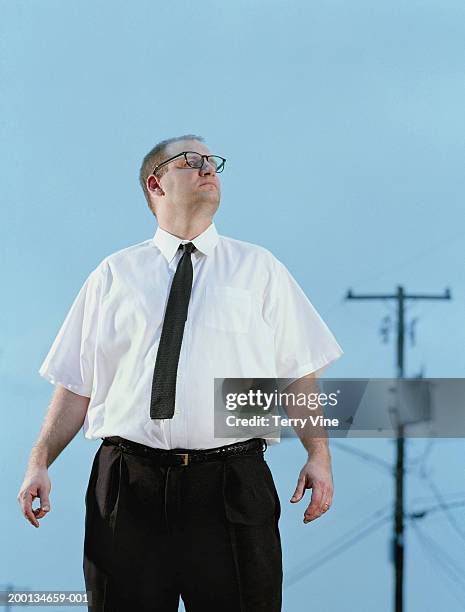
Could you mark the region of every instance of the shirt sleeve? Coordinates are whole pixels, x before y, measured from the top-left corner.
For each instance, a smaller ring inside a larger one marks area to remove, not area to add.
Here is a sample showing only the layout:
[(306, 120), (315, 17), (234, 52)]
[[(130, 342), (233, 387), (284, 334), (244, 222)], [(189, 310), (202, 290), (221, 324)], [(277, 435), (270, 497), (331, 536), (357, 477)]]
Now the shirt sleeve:
[(98, 266), (87, 278), (76, 297), (53, 343), (38, 372), (44, 378), (53, 384), (62, 386), (79, 395), (91, 397), (93, 381), (96, 340), (102, 290), (102, 267)]
[(343, 351), (336, 339), (294, 278), (282, 263), (274, 258), (275, 267), (265, 306), (265, 319), (274, 330), (275, 334), (275, 357), (277, 377), (282, 378), (295, 379), (321, 369), (342, 355)]

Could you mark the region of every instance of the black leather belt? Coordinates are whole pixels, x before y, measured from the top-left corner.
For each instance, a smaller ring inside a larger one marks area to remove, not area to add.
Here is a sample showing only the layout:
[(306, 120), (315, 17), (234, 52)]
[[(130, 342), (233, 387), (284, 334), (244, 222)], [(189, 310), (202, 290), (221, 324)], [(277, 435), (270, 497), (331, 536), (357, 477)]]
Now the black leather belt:
[(174, 466), (178, 465), (186, 466), (192, 463), (198, 463), (208, 461), (216, 461), (225, 459), (233, 456), (254, 453), (264, 453), (267, 447), (266, 439), (258, 438), (254, 438), (246, 441), (209, 449), (175, 449), (169, 450), (154, 448), (117, 436), (102, 438), (104, 446), (115, 445), (125, 452), (150, 458), (155, 460), (159, 465)]

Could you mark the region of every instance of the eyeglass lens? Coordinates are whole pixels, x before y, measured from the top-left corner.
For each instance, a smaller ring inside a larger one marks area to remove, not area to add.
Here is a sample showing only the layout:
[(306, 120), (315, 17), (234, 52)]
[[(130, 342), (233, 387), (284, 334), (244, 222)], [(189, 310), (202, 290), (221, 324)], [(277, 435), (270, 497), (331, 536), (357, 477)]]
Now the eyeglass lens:
[[(198, 168), (202, 166), (203, 159), (201, 155), (197, 153), (193, 152), (186, 153), (187, 162), (191, 167)], [(215, 168), (217, 173), (221, 172), (224, 166), (224, 162), (222, 158), (217, 156), (209, 156), (208, 160)]]

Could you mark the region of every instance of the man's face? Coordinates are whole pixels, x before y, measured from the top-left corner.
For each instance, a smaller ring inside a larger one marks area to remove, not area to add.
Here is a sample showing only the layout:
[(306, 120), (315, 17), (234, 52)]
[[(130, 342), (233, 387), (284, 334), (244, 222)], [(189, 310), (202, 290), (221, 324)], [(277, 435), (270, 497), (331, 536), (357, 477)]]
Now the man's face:
[[(156, 204), (157, 210), (162, 206), (173, 206), (180, 209), (189, 209), (192, 213), (199, 212), (213, 215), (218, 208), (221, 196), (220, 182), (214, 166), (205, 159), (202, 168), (190, 168), (183, 155), (165, 165), (167, 169), (161, 177), (157, 176), (158, 186), (163, 191), (164, 195), (159, 191), (152, 191), (156, 197)], [(184, 151), (192, 151), (207, 155), (212, 154), (206, 145), (195, 140), (172, 142), (168, 147), (163, 159), (168, 159)], [(149, 177), (149, 185), (155, 186), (154, 179)]]

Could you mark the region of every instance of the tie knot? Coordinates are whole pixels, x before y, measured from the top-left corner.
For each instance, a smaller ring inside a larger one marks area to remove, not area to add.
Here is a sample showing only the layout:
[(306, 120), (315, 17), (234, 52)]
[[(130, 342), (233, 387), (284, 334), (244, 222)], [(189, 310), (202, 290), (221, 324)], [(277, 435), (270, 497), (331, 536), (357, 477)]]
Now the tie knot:
[(190, 243), (181, 244), (179, 248), (182, 249), (184, 249), (184, 252), (191, 253), (196, 249), (196, 248), (192, 242), (188, 242)]

